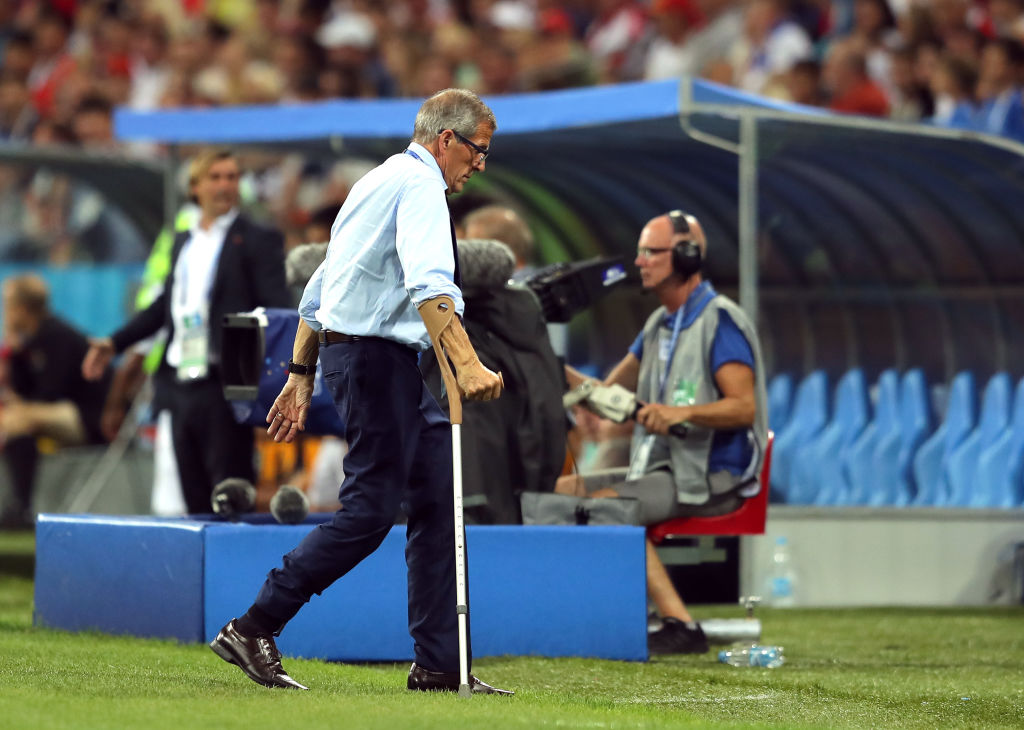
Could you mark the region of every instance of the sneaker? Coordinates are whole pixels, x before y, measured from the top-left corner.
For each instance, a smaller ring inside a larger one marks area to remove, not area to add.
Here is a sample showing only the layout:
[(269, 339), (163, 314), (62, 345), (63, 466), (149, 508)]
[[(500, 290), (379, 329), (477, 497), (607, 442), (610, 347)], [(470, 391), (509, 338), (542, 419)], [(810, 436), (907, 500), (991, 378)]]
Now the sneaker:
[(686, 623), (674, 617), (664, 617), (662, 629), (648, 635), (649, 654), (700, 654), (708, 652), (709, 646), (706, 635), (698, 624), (694, 624), (695, 628), (688, 627)]

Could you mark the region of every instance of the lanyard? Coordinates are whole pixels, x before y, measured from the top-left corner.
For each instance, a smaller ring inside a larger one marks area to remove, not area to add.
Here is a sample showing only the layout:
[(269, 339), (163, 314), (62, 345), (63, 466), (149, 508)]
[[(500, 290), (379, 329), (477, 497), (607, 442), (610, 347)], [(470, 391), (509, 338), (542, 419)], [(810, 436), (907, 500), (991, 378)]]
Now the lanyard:
[(692, 311), (698, 311), (716, 295), (709, 282), (703, 282), (688, 298), (684, 306), (677, 311), (664, 370), (659, 382), (658, 403), (664, 402), (665, 390), (682, 327), (682, 323)]

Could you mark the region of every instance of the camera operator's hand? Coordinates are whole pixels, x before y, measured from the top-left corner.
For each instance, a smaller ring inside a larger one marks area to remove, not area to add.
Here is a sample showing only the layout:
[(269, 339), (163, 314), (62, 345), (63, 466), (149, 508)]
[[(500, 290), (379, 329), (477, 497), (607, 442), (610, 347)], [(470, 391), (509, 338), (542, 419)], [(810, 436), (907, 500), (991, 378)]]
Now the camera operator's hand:
[(676, 424), (682, 423), (688, 419), (690, 410), (689, 406), (670, 406), (662, 404), (648, 404), (640, 408), (636, 416), (636, 421), (649, 432), (660, 435), (668, 435), (670, 427)]

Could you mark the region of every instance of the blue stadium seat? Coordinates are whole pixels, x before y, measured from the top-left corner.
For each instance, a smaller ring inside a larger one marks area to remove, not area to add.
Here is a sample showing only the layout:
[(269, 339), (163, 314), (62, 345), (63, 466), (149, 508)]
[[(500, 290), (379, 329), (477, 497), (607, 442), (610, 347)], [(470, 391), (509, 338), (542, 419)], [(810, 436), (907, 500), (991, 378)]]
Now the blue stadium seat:
[(982, 450), (974, 478), (975, 490), (972, 496), (971, 506), (1005, 508), (1024, 507), (1024, 377), (1017, 385), (1010, 426), (992, 445)]
[(854, 369), (843, 375), (836, 388), (832, 419), (815, 440), (797, 452), (796, 461), (793, 467), (792, 486), (789, 501), (796, 504), (835, 504), (847, 490), (840, 460), (836, 456), (844, 453), (868, 423), (869, 411), (866, 382), (861, 369)]
[(869, 505), (888, 505), (903, 506), (909, 504), (915, 492), (912, 467), (913, 457), (930, 432), (931, 423), (928, 392), (923, 370), (915, 369), (905, 373), (900, 382), (897, 421), (889, 432), (881, 436), (876, 446), (874, 456), (876, 468), (881, 481), (868, 500)]
[(775, 437), (773, 464), (771, 474), (771, 499), (786, 502), (788, 498), (792, 475), (792, 468), (797, 451), (823, 429), (827, 421), (828, 392), (827, 387), (827, 375), (822, 371), (815, 371), (805, 377), (798, 387), (793, 408), (783, 431)]
[(1007, 373), (1001, 372), (992, 376), (985, 388), (982, 406), (976, 427), (953, 452), (949, 459), (946, 470), (946, 483), (949, 489), (948, 505), (953, 506), (969, 506), (972, 502), (972, 497), (975, 487), (974, 478), (981, 452), (996, 442), (1009, 426), (1012, 386), (1011, 378)]
[(913, 460), (913, 469), (917, 492), (913, 504), (927, 506), (941, 506), (948, 503), (948, 488), (945, 480), (946, 468), (950, 457), (954, 451), (967, 437), (973, 428), (976, 420), (977, 396), (973, 373), (965, 370), (955, 376), (950, 386), (948, 402), (942, 423), (931, 437), (922, 444)]
[(769, 428), (776, 433), (780, 433), (788, 422), (793, 396), (793, 378), (787, 373), (778, 373), (770, 380), (767, 391), (769, 423)]
[(876, 469), (874, 454), (880, 439), (898, 426), (899, 375), (895, 369), (889, 369), (881, 373), (878, 382), (877, 393), (874, 409), (874, 417), (848, 449), (842, 464), (849, 486), (849, 490), (845, 498), (837, 503), (859, 505), (867, 504), (876, 490), (882, 487), (882, 478)]

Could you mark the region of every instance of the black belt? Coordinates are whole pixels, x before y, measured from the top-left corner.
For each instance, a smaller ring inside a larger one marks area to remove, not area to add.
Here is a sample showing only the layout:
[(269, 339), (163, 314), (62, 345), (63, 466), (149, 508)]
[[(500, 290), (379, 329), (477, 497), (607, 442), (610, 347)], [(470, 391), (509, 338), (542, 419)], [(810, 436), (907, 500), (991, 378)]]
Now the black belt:
[(320, 345), (357, 342), (362, 339), (369, 339), (365, 337), (355, 336), (323, 329), (322, 329), (318, 333), (318, 337)]

